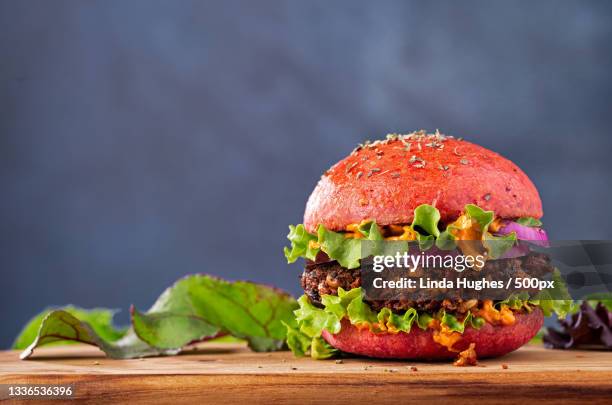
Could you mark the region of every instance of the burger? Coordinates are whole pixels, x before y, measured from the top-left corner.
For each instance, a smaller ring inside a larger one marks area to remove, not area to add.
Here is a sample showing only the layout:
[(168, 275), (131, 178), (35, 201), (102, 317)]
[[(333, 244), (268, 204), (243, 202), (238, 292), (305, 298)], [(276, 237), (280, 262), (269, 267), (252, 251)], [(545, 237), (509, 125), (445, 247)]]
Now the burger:
[(287, 326), (287, 344), (296, 355), (308, 354), (319, 359), (345, 353), (376, 358), (431, 360), (456, 359), (455, 365), (475, 364), (476, 358), (499, 356), (517, 349), (533, 338), (542, 327), (544, 317), (556, 311), (562, 317), (570, 306), (566, 297), (513, 295), (502, 299), (478, 299), (449, 295), (445, 298), (399, 297), (370, 299), (364, 293), (361, 250), (364, 241), (406, 241), (415, 243), (423, 249), (449, 249), (464, 253), (475, 250), (486, 257), (484, 265), (474, 270), (481, 274), (502, 273), (509, 277), (551, 274), (555, 271), (547, 256), (521, 247), (521, 241), (545, 242), (547, 238), (540, 219), (544, 213), (537, 189), (524, 172), (511, 161), (481, 146), (437, 132), (418, 131), (408, 134), (390, 134), (383, 140), (361, 143), (345, 158), (325, 172), (307, 201), (302, 225), (291, 226), (285, 256), (290, 264), (303, 257), (305, 263), (301, 279), (304, 295), (299, 298), (295, 324)]

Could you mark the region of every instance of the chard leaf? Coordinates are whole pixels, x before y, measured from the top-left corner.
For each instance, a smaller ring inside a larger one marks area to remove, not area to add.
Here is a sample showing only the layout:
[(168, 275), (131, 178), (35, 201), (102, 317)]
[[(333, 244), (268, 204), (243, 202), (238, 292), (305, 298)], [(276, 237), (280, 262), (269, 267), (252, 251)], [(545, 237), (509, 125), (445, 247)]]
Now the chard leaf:
[(291, 312), (296, 308), (295, 301), (290, 295), (270, 287), (245, 281), (230, 282), (207, 275), (195, 275), (183, 278), (165, 291), (158, 299), (151, 309), (144, 315), (134, 310), (133, 327), (140, 339), (155, 347), (162, 348), (179, 348), (195, 340), (200, 340), (224, 332), (246, 340), (254, 351), (269, 351), (281, 348), (286, 337), (286, 329), (281, 321), (292, 322)]
[[(114, 326), (112, 320), (116, 311), (102, 308), (96, 308), (88, 310), (73, 306), (65, 306), (62, 310), (88, 323), (94, 332), (103, 339), (109, 341), (117, 341), (126, 334), (126, 328), (118, 328)], [(22, 350), (28, 347), (35, 339), (43, 320), (55, 309), (51, 308), (43, 311), (30, 320), (22, 330), (14, 342), (12, 348), (16, 350)]]
[(106, 353), (108, 357), (119, 359), (152, 356), (177, 354), (179, 350), (167, 350), (155, 348), (148, 345), (142, 341), (130, 330), (124, 337), (119, 340), (114, 342), (105, 340), (99, 336), (87, 322), (81, 321), (69, 312), (62, 310), (54, 310), (46, 315), (41, 324), (36, 337), (26, 349), (21, 353), (20, 358), (25, 359), (31, 356), (35, 348), (46, 344), (68, 340), (97, 346)]
[[(126, 332), (112, 328), (112, 312), (107, 310), (77, 311), (72, 307), (52, 311), (46, 314), (41, 323), (38, 316), (26, 327), (15, 343), (18, 348), (27, 347), (21, 358), (28, 358), (35, 348), (45, 344), (62, 341), (76, 341), (97, 346), (112, 358), (128, 358), (177, 354), (186, 344), (226, 334), (245, 340), (254, 351), (268, 351), (281, 349), (287, 336), (285, 324), (296, 325), (292, 312), (298, 307), (296, 301), (286, 293), (268, 286), (243, 281), (231, 282), (207, 275), (195, 275), (181, 279), (163, 293), (149, 311), (144, 314), (132, 308), (132, 327)], [(32, 331), (35, 327), (39, 329), (33, 338)]]
[(140, 339), (150, 345), (161, 348), (174, 349), (180, 348), (192, 341), (200, 341), (204, 339), (212, 337), (220, 333), (221, 329), (206, 322), (200, 317), (170, 312), (144, 314), (134, 309), (132, 311), (132, 321), (134, 328), (137, 332)]

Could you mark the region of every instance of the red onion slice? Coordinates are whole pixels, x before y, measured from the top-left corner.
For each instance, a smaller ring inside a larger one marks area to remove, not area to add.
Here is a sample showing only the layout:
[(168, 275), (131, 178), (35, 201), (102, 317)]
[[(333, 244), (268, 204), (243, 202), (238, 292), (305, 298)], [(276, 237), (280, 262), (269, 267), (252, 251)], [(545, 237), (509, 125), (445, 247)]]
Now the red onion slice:
[(519, 223), (511, 221), (504, 221), (502, 227), (498, 230), (497, 234), (506, 235), (515, 232), (517, 237), (517, 239), (530, 242), (536, 244), (536, 245), (545, 247), (548, 246), (548, 238), (546, 233), (543, 229), (519, 224)]

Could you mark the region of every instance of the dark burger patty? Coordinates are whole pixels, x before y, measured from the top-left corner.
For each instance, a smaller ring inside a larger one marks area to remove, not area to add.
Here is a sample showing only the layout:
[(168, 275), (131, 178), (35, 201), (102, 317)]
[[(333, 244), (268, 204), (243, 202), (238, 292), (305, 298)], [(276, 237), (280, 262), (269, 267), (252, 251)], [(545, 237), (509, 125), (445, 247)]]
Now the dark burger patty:
[[(359, 268), (353, 269), (343, 268), (336, 260), (322, 263), (308, 262), (301, 277), (301, 284), (305, 293), (315, 305), (321, 306), (321, 295), (337, 295), (338, 288), (349, 290), (361, 286), (361, 273)], [(512, 277), (541, 277), (553, 271), (553, 267), (547, 255), (531, 251), (528, 255), (520, 257), (487, 261), (480, 273), (484, 276), (496, 275), (503, 278)], [(395, 298), (387, 300), (367, 301), (371, 308), (377, 311), (384, 307), (388, 307), (395, 312), (401, 312), (410, 308), (414, 308), (421, 311), (434, 312), (441, 308), (458, 313), (464, 313), (474, 304), (473, 300), (464, 301), (460, 298), (439, 300), (425, 299), (408, 299), (393, 297)], [(415, 274), (421, 273), (424, 269), (416, 269)]]

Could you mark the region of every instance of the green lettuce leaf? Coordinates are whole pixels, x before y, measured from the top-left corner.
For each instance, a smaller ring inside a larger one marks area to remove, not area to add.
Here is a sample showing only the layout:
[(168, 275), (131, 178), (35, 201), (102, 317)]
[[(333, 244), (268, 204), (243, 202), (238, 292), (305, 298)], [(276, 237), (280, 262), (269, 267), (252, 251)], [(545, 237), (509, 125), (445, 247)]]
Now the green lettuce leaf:
[(351, 269), (359, 267), (361, 256), (361, 239), (346, 238), (343, 234), (327, 230), (324, 226), (319, 226), (318, 231), (318, 240), (322, 250), (331, 258), (335, 259), (344, 267)]
[(297, 357), (303, 357), (310, 348), (312, 344), (312, 338), (302, 332), (291, 324), (282, 321), (287, 330), (287, 344), (289, 348)]
[(466, 316), (460, 321), (453, 315), (448, 313), (444, 311), (441, 320), (441, 324), (448, 326), (449, 330), (460, 333), (464, 333), (466, 326), (470, 326), (475, 329), (480, 329), (486, 322), (484, 318), (480, 317), (473, 316), (471, 312), (468, 312)]
[(323, 330), (327, 330), (333, 333), (337, 333), (341, 330), (340, 318), (332, 311), (328, 311), (315, 307), (305, 294), (298, 299), (299, 309), (294, 310), (295, 318), (299, 326), (299, 331), (312, 338), (315, 337), (320, 337)]
[(417, 325), (421, 330), (426, 330), (429, 324), (434, 318), (429, 314), (425, 312), (421, 312), (416, 318)]
[(531, 217), (521, 217), (516, 220), (517, 223), (523, 225), (531, 227), (541, 227), (543, 223), (539, 220), (535, 218)]
[(494, 218), (494, 211), (485, 211), (479, 207), (473, 204), (467, 204), (465, 207), (465, 211), (470, 218), (475, 220), (478, 224), (480, 228), (480, 231), (484, 233), (488, 230), (489, 225), (493, 222)]
[(413, 308), (408, 309), (405, 313), (401, 315), (392, 312), (389, 308), (385, 307), (380, 311), (376, 317), (377, 321), (382, 324), (386, 326), (388, 329), (401, 331), (410, 332), (413, 323), (418, 317), (417, 311)]
[(414, 218), (411, 227), (412, 229), (420, 234), (425, 231), (427, 236), (428, 235), (432, 236), (432, 240), (440, 235), (440, 232), (438, 228), (438, 223), (441, 217), (439, 211), (433, 206), (426, 204), (422, 204), (415, 208), (414, 213)]
[(417, 234), (417, 239), (418, 245), (420, 250), (425, 251), (431, 248), (435, 243), (435, 239), (433, 235), (425, 235), (425, 236), (418, 233)]
[[(292, 247), (285, 247), (284, 252), (289, 264), (301, 257), (315, 261), (318, 252), (322, 250), (333, 260), (337, 261), (344, 267), (351, 269), (359, 267), (361, 258), (366, 256), (386, 253), (389, 245), (393, 245), (392, 249), (396, 251), (407, 250), (409, 245), (403, 241), (385, 244), (381, 243), (368, 244), (366, 250), (362, 250), (364, 240), (378, 242), (384, 240), (379, 226), (373, 221), (367, 221), (358, 226), (359, 232), (364, 235), (364, 239), (346, 238), (344, 233), (327, 230), (324, 225), (319, 225), (316, 235), (308, 233), (302, 224), (296, 226), (290, 225), (290, 231), (288, 237)], [(442, 232), (438, 228), (440, 213), (434, 206), (423, 204), (414, 209), (414, 218), (410, 228), (415, 231), (418, 245), (421, 250), (427, 250), (434, 246), (442, 250), (454, 250), (457, 246), (455, 239), (451, 233), (452, 225)], [(476, 222), (483, 235), (483, 242), (491, 258), (499, 258), (516, 243), (516, 237), (514, 233), (502, 236), (494, 236), (487, 231), (494, 218), (494, 211), (485, 211), (473, 204), (467, 204), (465, 208), (465, 213)]]
[[(44, 344), (60, 341), (76, 341), (97, 346), (111, 358), (125, 358), (177, 354), (186, 344), (228, 334), (247, 341), (254, 351), (268, 351), (282, 348), (287, 337), (286, 325), (295, 325), (294, 310), (298, 307), (296, 301), (286, 293), (268, 286), (242, 281), (230, 282), (207, 275), (194, 275), (181, 279), (163, 293), (149, 311), (143, 313), (132, 308), (132, 325), (128, 332), (111, 329), (112, 312), (97, 310), (71, 313), (67, 310), (54, 310), (48, 313), (39, 324), (36, 336), (30, 341), (37, 317), (24, 330), (17, 340), (20, 348), (29, 344), (23, 354), (23, 358), (30, 356), (35, 348)], [(109, 339), (109, 332), (114, 333)]]
[[(414, 324), (425, 331), (432, 320), (437, 319), (451, 330), (460, 333), (464, 333), (466, 328), (480, 329), (486, 322), (484, 318), (468, 313), (461, 321), (454, 315), (441, 310), (433, 314), (422, 312), (417, 312), (413, 307), (402, 314), (393, 313), (390, 309), (385, 307), (376, 313), (363, 301), (362, 288), (360, 287), (347, 291), (338, 288), (338, 296), (324, 295), (321, 301), (323, 308), (315, 307), (306, 295), (301, 296), (298, 301), (300, 308), (295, 311), (297, 325), (286, 323), (287, 335), (287, 344), (296, 356), (303, 356), (309, 354), (314, 358), (327, 358), (332, 356), (336, 351), (324, 342), (321, 336), (324, 329), (335, 335), (340, 332), (342, 319), (346, 318), (352, 324), (370, 328), (374, 333), (385, 332), (404, 332), (409, 333)], [(532, 310), (531, 305), (545, 305), (543, 312), (549, 315), (553, 312), (563, 315), (569, 310), (568, 304), (572, 300), (529, 300), (527, 295), (521, 294), (496, 303), (497, 308), (504, 304), (515, 310), (524, 309), (528, 311)], [(556, 291), (552, 295), (548, 292), (547, 299), (555, 295), (559, 297), (566, 297), (567, 289), (563, 292)]]
[(358, 228), (359, 232), (363, 234), (367, 240), (375, 241), (379, 241), (384, 239), (380, 231), (380, 229), (374, 221), (368, 221), (359, 225)]
[(533, 306), (539, 306), (546, 317), (556, 314), (559, 320), (576, 311), (578, 306), (573, 300), (561, 275), (558, 269), (555, 269), (551, 275), (556, 287), (552, 289), (546, 289), (541, 291), (534, 296), (530, 298), (528, 293), (524, 292), (512, 295), (506, 299), (495, 304), (498, 309), (501, 305), (507, 305), (510, 309), (517, 310), (524, 309), (531, 313)]
[(360, 291), (358, 298), (356, 297), (350, 301), (347, 307), (347, 315), (351, 323), (356, 325), (365, 324), (372, 324), (377, 322), (377, 315), (362, 299)]
[(436, 240), (435, 244), (438, 249), (445, 250), (453, 250), (457, 248), (454, 236), (449, 232), (449, 229), (442, 231), (439, 236)]
[(483, 244), (487, 250), (490, 259), (498, 259), (513, 246), (517, 241), (516, 233), (512, 232), (508, 234), (499, 236), (494, 236), (487, 232), (483, 236)]
[(575, 312), (577, 305), (573, 300), (567, 288), (567, 286), (558, 269), (555, 269), (552, 274), (552, 279), (554, 282), (555, 287), (551, 289), (547, 289), (540, 292), (532, 299), (528, 300), (530, 304), (537, 305), (541, 308), (545, 316), (550, 316), (554, 313), (556, 313), (559, 319), (565, 318), (569, 314)]
[(311, 352), (311, 357), (318, 360), (325, 359), (335, 356), (338, 352), (338, 350), (334, 348), (326, 342), (322, 337), (312, 339)]
[[(300, 224), (296, 226), (290, 225), (290, 231), (288, 237), (291, 243), (291, 248), (285, 246), (284, 251), (288, 263), (292, 263), (301, 257), (311, 260), (315, 260), (318, 252), (322, 250), (331, 258), (338, 261), (342, 266), (351, 269), (359, 267), (362, 254), (362, 243), (363, 239), (346, 238), (343, 233), (335, 232), (329, 230), (322, 225), (319, 226), (316, 235), (308, 233), (303, 225)], [(380, 229), (374, 221), (361, 223), (358, 230), (365, 236), (365, 240), (372, 241), (382, 241), (383, 239)], [(374, 249), (378, 246), (374, 244)]]
[[(298, 300), (300, 308), (295, 311), (297, 327), (286, 322), (285, 326), (287, 330), (287, 344), (296, 356), (302, 356), (309, 353), (314, 358), (326, 358), (332, 356), (336, 351), (324, 342), (321, 335), (324, 330), (336, 335), (341, 329), (341, 320), (347, 318), (352, 324), (367, 327), (376, 332), (387, 330), (395, 332), (409, 332), (415, 323), (419, 328), (425, 329), (434, 317), (430, 314), (424, 313), (418, 313), (415, 309), (411, 309), (402, 314), (395, 314), (386, 307), (377, 313), (370, 308), (363, 300), (361, 287), (346, 291), (339, 287), (337, 296), (329, 295), (321, 296), (323, 308), (315, 307), (306, 295), (301, 296)], [(464, 322), (470, 321), (469, 317)], [(470, 324), (476, 325), (476, 321)]]
[(289, 264), (295, 262), (298, 258), (303, 257), (314, 260), (319, 249), (314, 249), (310, 248), (310, 241), (317, 241), (317, 237), (307, 232), (304, 225), (300, 224), (296, 226), (290, 225), (290, 231), (287, 237), (291, 243), (291, 249), (286, 247), (283, 249)]

